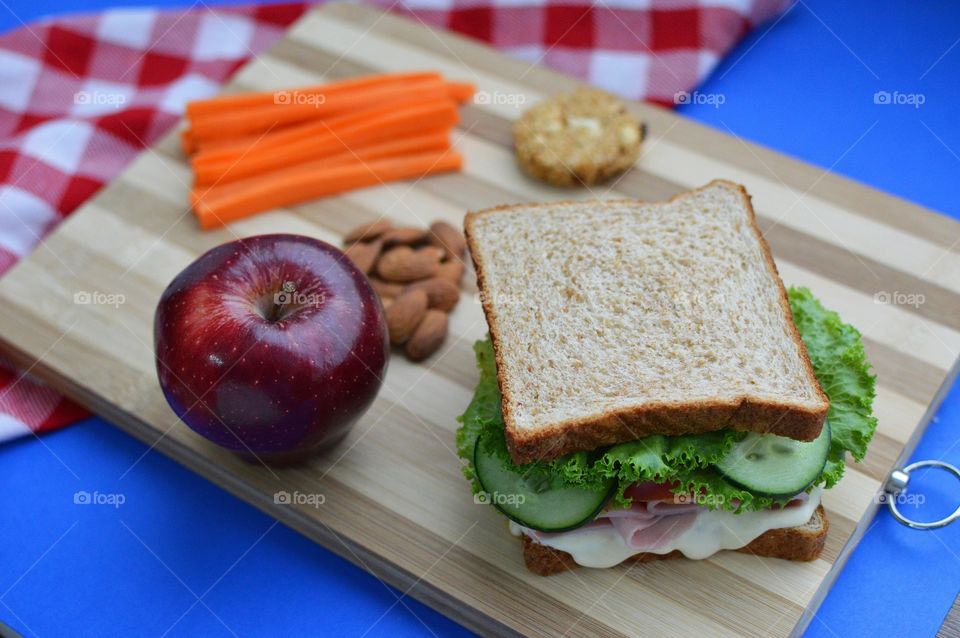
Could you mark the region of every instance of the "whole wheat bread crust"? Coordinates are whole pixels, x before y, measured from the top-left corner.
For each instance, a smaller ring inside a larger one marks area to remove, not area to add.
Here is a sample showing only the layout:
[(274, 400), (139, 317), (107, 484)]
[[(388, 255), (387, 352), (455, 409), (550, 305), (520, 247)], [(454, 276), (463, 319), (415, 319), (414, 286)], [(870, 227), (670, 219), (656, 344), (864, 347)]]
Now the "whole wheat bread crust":
[[(794, 561), (812, 561), (819, 557), (824, 547), (829, 528), (829, 522), (821, 504), (812, 516), (822, 519), (822, 527), (815, 532), (807, 531), (802, 527), (797, 527), (769, 530), (744, 547), (734, 551), (752, 554), (756, 556), (778, 558)], [(541, 544), (526, 536), (522, 537), (524, 562), (530, 571), (542, 576), (547, 576), (579, 567), (570, 554)], [(667, 554), (639, 553), (628, 559), (634, 562), (646, 562), (685, 557), (678, 551), (673, 551)]]
[[(763, 257), (779, 291), (779, 305), (787, 317), (792, 339), (797, 345), (807, 373), (820, 397), (822, 408), (813, 411), (800, 407), (742, 397), (732, 402), (660, 403), (602, 413), (588, 418), (566, 420), (528, 434), (517, 429), (510, 408), (510, 393), (505, 380), (499, 343), (497, 317), (491, 303), (492, 295), (481, 295), (497, 365), (498, 384), (501, 392), (506, 442), (513, 460), (519, 464), (556, 458), (572, 452), (590, 450), (655, 434), (675, 435), (699, 433), (724, 429), (776, 434), (803, 441), (813, 440), (820, 434), (829, 406), (829, 400), (820, 387), (805, 347), (794, 324), (787, 294), (767, 243), (758, 227), (750, 196), (743, 186), (726, 180), (715, 180), (698, 189), (679, 194), (667, 201), (646, 204), (664, 206), (718, 185), (738, 191), (746, 208), (750, 225), (759, 241)], [(465, 234), (477, 277), (478, 289), (485, 291), (485, 262), (477, 249), (473, 226), (475, 220), (483, 216), (541, 206), (541, 204), (500, 205), (499, 207), (467, 213), (464, 223)], [(595, 206), (616, 202), (580, 202), (567, 200), (551, 204), (585, 204)]]

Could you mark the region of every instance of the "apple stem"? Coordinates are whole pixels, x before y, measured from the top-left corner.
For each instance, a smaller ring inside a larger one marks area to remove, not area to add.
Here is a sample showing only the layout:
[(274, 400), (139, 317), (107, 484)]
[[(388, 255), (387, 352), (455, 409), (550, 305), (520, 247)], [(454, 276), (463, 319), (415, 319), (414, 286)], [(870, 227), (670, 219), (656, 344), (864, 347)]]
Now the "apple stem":
[(282, 292), (274, 295), (274, 301), (270, 308), (266, 319), (271, 322), (275, 322), (280, 320), (284, 306), (292, 302), (292, 296), (296, 289), (296, 285), (291, 281), (285, 281), (282, 286)]
[(280, 312), (282, 305), (275, 303), (271, 306), (269, 313), (266, 318), (268, 322), (274, 323), (279, 320)]

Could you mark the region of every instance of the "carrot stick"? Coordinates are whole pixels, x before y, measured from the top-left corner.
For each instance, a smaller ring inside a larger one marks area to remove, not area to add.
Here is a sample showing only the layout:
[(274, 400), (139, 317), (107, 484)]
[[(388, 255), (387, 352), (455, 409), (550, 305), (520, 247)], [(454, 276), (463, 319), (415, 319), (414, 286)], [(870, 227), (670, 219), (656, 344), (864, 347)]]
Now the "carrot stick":
[[(379, 74), (350, 79), (298, 89), (301, 94), (331, 94), (335, 92), (357, 90), (394, 84), (404, 84), (426, 79), (441, 79), (440, 74), (435, 72), (415, 72), (411, 73)], [(234, 95), (226, 95), (204, 100), (199, 100), (188, 103), (186, 110), (188, 118), (192, 119), (207, 115), (216, 115), (235, 110), (253, 107), (275, 105), (277, 91), (260, 92)]]
[(451, 148), (448, 129), (443, 129), (394, 139), (381, 143), (339, 153), (326, 159), (332, 162), (354, 158), (358, 161), (368, 161), (392, 157), (396, 157), (434, 151), (444, 151)]
[(409, 92), (397, 95), (395, 99), (380, 100), (327, 119), (316, 119), (249, 135), (230, 138), (201, 140), (199, 144), (198, 156), (205, 160), (236, 158), (257, 149), (273, 147), (328, 133), (332, 130), (339, 130), (344, 127), (392, 113), (401, 108), (429, 102), (440, 102), (448, 100), (444, 88), (439, 85), (415, 93)]
[(376, 119), (361, 122), (337, 131), (327, 130), (325, 134), (321, 134), (274, 147), (256, 148), (238, 157), (221, 158), (198, 155), (191, 160), (197, 186), (205, 186), (220, 182), (226, 182), (276, 170), (300, 162), (306, 162), (371, 143), (376, 140), (408, 135), (413, 132), (452, 127), (457, 121), (458, 115), (455, 105), (450, 101), (438, 103), (428, 103), (397, 110)]
[(287, 171), (280, 177), (266, 175), (223, 187), (213, 188), (200, 198), (195, 209), (201, 228), (208, 229), (241, 219), (254, 213), (375, 184), (424, 176), (440, 172), (458, 170), (462, 165), (462, 156), (452, 151), (424, 153), (402, 157), (381, 159), (366, 163), (347, 164), (333, 167), (322, 161), (309, 162)]
[[(386, 158), (407, 156), (421, 153), (447, 151), (450, 147), (449, 133), (445, 130), (417, 134), (338, 153), (322, 159), (330, 167), (353, 163), (362, 163)], [(211, 187), (197, 187), (191, 191), (191, 205), (195, 206), (210, 191), (230, 192), (226, 186), (241, 186), (250, 180), (238, 180), (225, 185), (218, 185)], [(293, 166), (266, 174), (273, 179), (281, 178), (288, 173), (299, 171), (301, 166)]]
[(181, 140), (181, 146), (184, 154), (189, 156), (197, 152), (198, 148), (195, 138), (194, 138), (190, 129), (181, 130), (180, 136)]
[(475, 92), (475, 87), (472, 83), (458, 82), (448, 82), (447, 84), (449, 97), (460, 104), (464, 103), (470, 100), (473, 96)]
[(304, 140), (328, 135), (360, 125), (387, 118), (399, 112), (435, 104), (452, 104), (447, 97), (436, 99), (422, 99), (414, 98), (409, 101), (373, 106), (326, 119), (303, 123), (287, 127), (265, 134), (260, 134), (238, 138), (234, 141), (226, 140), (214, 140), (201, 144), (196, 158), (200, 163), (238, 159), (249, 154), (300, 142)]
[(393, 111), (394, 107), (387, 108), (377, 106), (320, 120), (295, 124), (276, 129), (267, 133), (261, 133), (233, 138), (207, 140), (199, 142), (198, 155), (206, 161), (211, 161), (215, 158), (219, 159), (236, 158), (249, 152), (256, 148), (264, 148), (294, 142), (317, 134), (318, 130), (326, 133), (331, 129), (336, 130), (374, 117), (378, 114)]
[[(439, 99), (445, 96), (460, 104), (466, 102), (474, 95), (474, 85), (463, 82), (450, 82), (443, 84), (428, 80), (405, 87), (391, 87), (364, 95), (349, 93), (331, 96), (330, 101), (322, 105), (308, 103), (262, 106), (236, 111), (218, 119), (211, 116), (201, 116), (194, 121), (194, 137), (203, 137), (193, 141), (192, 148), (204, 150), (223, 150), (228, 148), (239, 151), (268, 134), (277, 131), (287, 131), (296, 126), (307, 126), (310, 120), (316, 120), (326, 117), (349, 117), (358, 115), (358, 109), (381, 107), (386, 104), (400, 105), (404, 103), (420, 101), (433, 97)], [(252, 131), (238, 137), (229, 133), (237, 130)]]
[(265, 133), (284, 126), (350, 112), (375, 105), (429, 98), (449, 98), (449, 89), (442, 80), (429, 79), (411, 83), (395, 84), (352, 91), (342, 91), (329, 94), (302, 95), (296, 91), (277, 92), (278, 97), (285, 96), (283, 100), (274, 104), (191, 118), (191, 129), (198, 140), (233, 139), (241, 136)]

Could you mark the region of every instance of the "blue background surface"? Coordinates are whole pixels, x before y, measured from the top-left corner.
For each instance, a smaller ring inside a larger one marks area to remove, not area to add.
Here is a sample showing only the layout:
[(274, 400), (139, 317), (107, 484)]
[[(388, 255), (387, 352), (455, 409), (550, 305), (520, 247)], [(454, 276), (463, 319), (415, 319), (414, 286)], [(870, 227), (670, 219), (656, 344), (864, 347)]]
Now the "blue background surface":
[[(26, 635), (173, 636), (468, 635), (464, 629), (389, 587), (160, 455), (146, 450), (140, 443), (99, 420), (93, 420), (42, 438), (17, 441), (0, 448), (0, 618)], [(950, 2), (808, 0), (799, 3), (779, 21), (754, 33), (725, 60), (700, 91), (724, 95), (723, 106), (684, 106), (683, 114), (959, 218), (960, 184), (960, 5)], [(960, 525), (931, 533), (909, 531), (881, 512), (811, 625), (809, 636), (933, 635), (960, 589)], [(941, 458), (960, 465), (960, 389), (955, 387), (914, 457)], [(0, 0), (0, 31), (45, 15), (115, 6), (116, 0)], [(932, 473), (918, 478), (917, 488), (927, 496), (928, 506), (918, 515), (930, 518), (948, 511), (957, 501), (957, 486)], [(75, 507), (72, 495), (80, 490), (123, 494), (126, 502), (119, 507)], [(873, 104), (875, 91), (923, 94), (922, 107)], [(126, 5), (190, 6), (188, 2), (150, 0)]]

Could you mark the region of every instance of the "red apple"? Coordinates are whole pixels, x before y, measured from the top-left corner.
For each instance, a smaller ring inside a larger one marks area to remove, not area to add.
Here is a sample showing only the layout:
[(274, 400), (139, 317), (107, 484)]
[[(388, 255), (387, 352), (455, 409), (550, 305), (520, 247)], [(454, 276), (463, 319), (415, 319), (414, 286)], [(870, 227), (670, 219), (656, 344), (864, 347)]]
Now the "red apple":
[(156, 311), (154, 329), (156, 360), (160, 385), (173, 411), (194, 431), (225, 448), (268, 462), (298, 461), (341, 440), (372, 402), (381, 385), (389, 359), (389, 341), (382, 306), (365, 276), (336, 247), (305, 236), (276, 234), (245, 238), (213, 248), (184, 269), (164, 291)]

